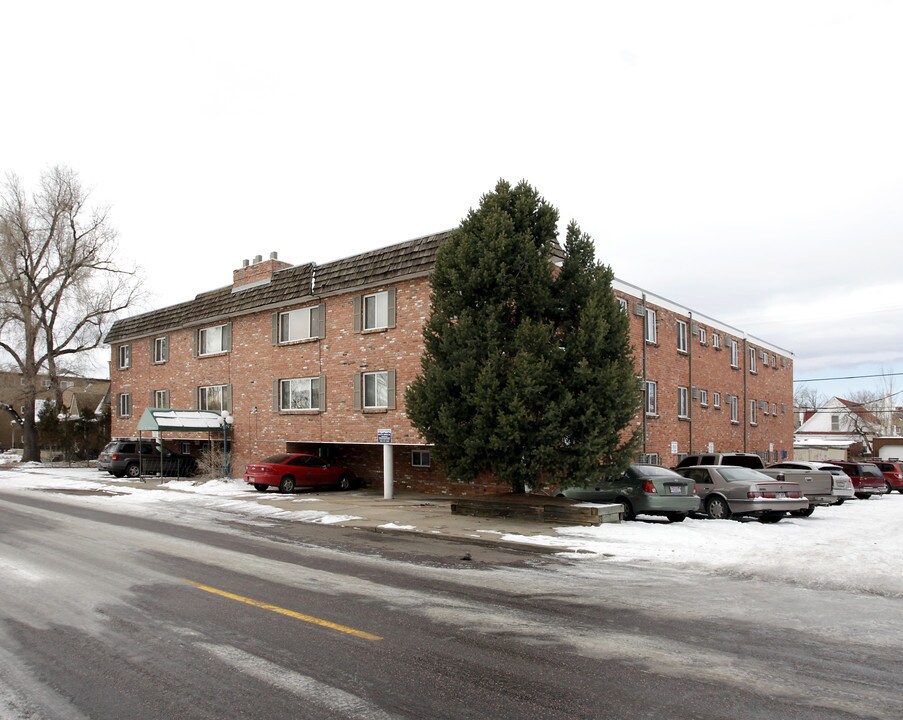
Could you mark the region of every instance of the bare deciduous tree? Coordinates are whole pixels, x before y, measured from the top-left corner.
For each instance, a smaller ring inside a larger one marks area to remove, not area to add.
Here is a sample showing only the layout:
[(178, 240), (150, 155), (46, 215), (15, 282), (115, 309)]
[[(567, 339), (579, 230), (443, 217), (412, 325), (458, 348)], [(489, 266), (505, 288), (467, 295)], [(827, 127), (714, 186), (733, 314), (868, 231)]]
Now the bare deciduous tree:
[(26, 398), (23, 428), (23, 460), (39, 460), (39, 450), (35, 425), (35, 400), (39, 376), (46, 373), (56, 394), (57, 406), (61, 405), (60, 374), (84, 352), (98, 347), (110, 322), (137, 299), (141, 284), (134, 271), (122, 269), (115, 260), (116, 234), (109, 222), (107, 209), (88, 206), (88, 192), (83, 190), (74, 171), (64, 167), (54, 167), (42, 174), (38, 189), (30, 196), (16, 176), (10, 174), (0, 192), (0, 350), (4, 350), (22, 375)]

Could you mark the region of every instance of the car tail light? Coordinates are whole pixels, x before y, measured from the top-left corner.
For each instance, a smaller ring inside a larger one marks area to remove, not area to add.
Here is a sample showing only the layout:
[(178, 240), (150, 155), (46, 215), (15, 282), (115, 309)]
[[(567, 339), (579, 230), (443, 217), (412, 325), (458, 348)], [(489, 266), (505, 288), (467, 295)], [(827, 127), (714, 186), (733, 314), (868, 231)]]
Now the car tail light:
[(657, 493), (656, 489), (653, 482), (650, 479), (644, 482), (643, 488), (643, 492), (648, 493), (653, 493), (651, 494)]
[(111, 460), (115, 461), (119, 460), (119, 456), (118, 453), (113, 453), (111, 456)]
[(801, 489), (796, 491), (788, 491), (787, 493), (787, 497), (796, 499), (801, 498), (803, 497)]

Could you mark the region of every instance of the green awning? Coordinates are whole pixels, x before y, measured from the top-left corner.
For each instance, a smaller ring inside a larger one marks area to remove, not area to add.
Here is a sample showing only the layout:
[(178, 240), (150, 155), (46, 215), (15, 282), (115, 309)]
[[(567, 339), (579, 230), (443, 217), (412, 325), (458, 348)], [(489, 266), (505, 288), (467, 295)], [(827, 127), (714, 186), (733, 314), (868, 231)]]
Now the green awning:
[(181, 410), (146, 408), (137, 426), (137, 431), (156, 431), (205, 432), (223, 430), (223, 419), (221, 414), (212, 411), (194, 410)]

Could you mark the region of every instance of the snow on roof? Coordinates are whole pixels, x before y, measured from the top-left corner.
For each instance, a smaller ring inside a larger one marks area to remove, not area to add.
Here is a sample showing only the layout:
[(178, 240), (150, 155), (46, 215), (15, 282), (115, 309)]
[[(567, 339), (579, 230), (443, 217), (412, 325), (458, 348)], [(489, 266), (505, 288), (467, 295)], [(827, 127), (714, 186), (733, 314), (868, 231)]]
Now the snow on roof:
[(140, 431), (165, 431), (169, 430), (182, 431), (192, 431), (199, 432), (222, 429), (223, 418), (220, 414), (212, 411), (194, 410), (179, 410), (146, 408), (136, 428)]

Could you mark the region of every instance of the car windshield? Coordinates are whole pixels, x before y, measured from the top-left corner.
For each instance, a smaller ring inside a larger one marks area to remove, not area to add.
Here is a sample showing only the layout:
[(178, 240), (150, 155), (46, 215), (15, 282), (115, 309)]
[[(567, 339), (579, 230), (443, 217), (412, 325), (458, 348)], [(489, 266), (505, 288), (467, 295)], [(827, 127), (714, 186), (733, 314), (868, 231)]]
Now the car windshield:
[(286, 454), (279, 454), (272, 456), (268, 457), (259, 462), (261, 463), (272, 464), (283, 464), (290, 456)]
[(719, 471), (722, 477), (729, 482), (755, 482), (770, 481), (771, 478), (755, 470), (743, 467), (720, 467)]

